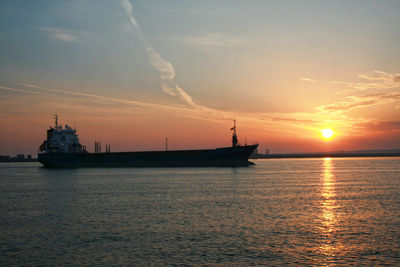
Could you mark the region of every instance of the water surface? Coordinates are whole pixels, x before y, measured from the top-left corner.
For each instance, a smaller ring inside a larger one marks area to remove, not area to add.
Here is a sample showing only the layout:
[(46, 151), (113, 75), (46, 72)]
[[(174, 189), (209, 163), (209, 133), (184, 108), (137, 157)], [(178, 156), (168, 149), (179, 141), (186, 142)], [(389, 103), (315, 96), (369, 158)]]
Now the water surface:
[(135, 265), (139, 266), (176, 265), (302, 265), (313, 266), (361, 264), (368, 265), (400, 265), (400, 158), (333, 158), (329, 159), (281, 159), (255, 160), (257, 165), (247, 168), (113, 168), (71, 169), (57, 170), (40, 168), (38, 163), (0, 163), (0, 261), (2, 266), (19, 265)]

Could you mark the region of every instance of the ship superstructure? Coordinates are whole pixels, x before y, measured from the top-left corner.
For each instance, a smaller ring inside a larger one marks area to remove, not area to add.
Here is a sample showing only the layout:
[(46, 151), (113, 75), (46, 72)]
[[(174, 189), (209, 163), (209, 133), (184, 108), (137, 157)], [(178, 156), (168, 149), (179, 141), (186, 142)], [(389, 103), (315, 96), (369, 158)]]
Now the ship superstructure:
[(192, 150), (178, 150), (152, 151), (124, 152), (110, 152), (109, 145), (105, 153), (101, 153), (101, 147), (99, 150), (99, 145), (95, 146), (95, 153), (89, 153), (84, 146), (80, 144), (76, 130), (67, 125), (63, 126), (59, 125), (57, 115), (55, 115), (55, 125), (47, 131), (47, 138), (39, 148), (38, 160), (42, 163), (44, 167), (66, 168), (87, 167), (212, 167), (236, 167), (254, 165), (247, 160), (259, 144), (241, 146), (238, 142), (236, 131), (236, 121), (234, 121), (232, 141), (232, 146), (212, 149)]
[(54, 115), (55, 117), (55, 123), (54, 127), (50, 127), (47, 131), (47, 138), (42, 144), (39, 149), (43, 154), (43, 152), (47, 154), (50, 153), (87, 153), (86, 147), (81, 145), (79, 141), (78, 135), (76, 133), (76, 129), (71, 128), (69, 125), (65, 125), (64, 127), (58, 123), (58, 115)]

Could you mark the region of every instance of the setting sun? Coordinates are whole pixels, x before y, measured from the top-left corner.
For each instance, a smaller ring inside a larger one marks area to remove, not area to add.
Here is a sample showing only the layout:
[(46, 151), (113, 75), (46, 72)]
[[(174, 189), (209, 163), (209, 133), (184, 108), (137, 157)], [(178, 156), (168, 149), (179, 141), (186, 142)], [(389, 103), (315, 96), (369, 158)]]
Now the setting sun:
[(326, 140), (328, 140), (332, 138), (334, 134), (334, 131), (332, 129), (326, 128), (328, 129), (322, 129), (321, 131), (322, 137)]

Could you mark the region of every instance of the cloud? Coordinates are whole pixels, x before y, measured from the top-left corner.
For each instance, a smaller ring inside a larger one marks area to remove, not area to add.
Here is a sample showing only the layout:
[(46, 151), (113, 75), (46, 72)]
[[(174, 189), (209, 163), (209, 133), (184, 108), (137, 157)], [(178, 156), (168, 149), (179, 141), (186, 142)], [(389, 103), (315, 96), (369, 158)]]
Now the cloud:
[(175, 69), (171, 63), (163, 59), (160, 54), (156, 51), (154, 49), (151, 45), (147, 45), (147, 52), (150, 59), (150, 64), (159, 71), (161, 75), (162, 85), (162, 90), (166, 93), (173, 96), (178, 96), (189, 105), (193, 106), (194, 103), (190, 95), (185, 92), (182, 88), (180, 88), (175, 79), (176, 77)]
[(38, 95), (42, 95), (51, 96), (51, 95), (40, 92), (27, 90), (20, 89), (7, 87), (3, 86), (0, 86), (0, 89), (7, 90), (5, 91), (10, 91), (22, 93), (34, 94)]
[(321, 116), (316, 113), (245, 113), (234, 111), (227, 111), (199, 105), (190, 106), (161, 104), (157, 104), (146, 102), (85, 93), (68, 90), (61, 90), (28, 83), (20, 83), (20, 85), (26, 88), (30, 88), (35, 90), (20, 89), (0, 86), (0, 89), (22, 93), (45, 96), (56, 99), (58, 101), (48, 100), (52, 103), (62, 103), (61, 98), (73, 99), (74, 106), (71, 106), (72, 110), (79, 103), (86, 105), (92, 104), (93, 107), (105, 109), (116, 107), (120, 109), (127, 108), (134, 108), (136, 113), (140, 110), (149, 114), (169, 114), (181, 117), (217, 122), (229, 121), (234, 118), (238, 120), (242, 126), (248, 126), (260, 128), (272, 132), (279, 132), (283, 129), (309, 129), (310, 125), (317, 124), (321, 121)]
[(354, 109), (367, 107), (370, 106), (382, 104), (395, 102), (400, 101), (400, 93), (381, 93), (371, 94), (359, 96), (352, 96), (346, 97), (350, 100), (346, 101), (342, 101), (327, 105), (323, 105), (316, 108), (319, 111), (325, 113), (332, 112), (341, 113), (349, 111)]
[(138, 27), (139, 27), (139, 25), (136, 20), (133, 16), (133, 8), (131, 4), (128, 0), (121, 0), (121, 5), (124, 9), (130, 20), (133, 26)]
[(356, 127), (363, 129), (367, 129), (369, 131), (380, 132), (399, 131), (400, 131), (400, 121), (385, 121), (374, 120), (367, 122), (363, 122), (355, 124), (355, 128)]
[[(172, 112), (182, 117), (188, 117), (200, 119), (219, 121), (224, 120), (230, 120), (241, 116), (241, 114), (227, 111), (219, 110), (199, 105), (193, 104), (193, 106), (174, 105), (164, 104), (156, 104), (148, 102), (130, 100), (118, 98), (99, 95), (77, 92), (75, 91), (55, 89), (28, 83), (21, 83), (19, 84), (25, 87), (55, 93), (53, 94), (41, 93), (41, 92), (26, 90), (11, 88), (7, 88), (11, 91), (14, 91), (32, 94), (39, 94), (54, 97), (76, 97), (89, 99), (91, 102), (102, 105), (107, 104), (108, 106), (119, 105), (119, 106), (124, 105), (158, 113), (165, 112)], [(0, 86), (0, 90), (2, 88), (6, 90), (7, 87)]]
[(191, 106), (195, 105), (190, 95), (185, 92), (176, 82), (176, 73), (172, 63), (164, 59), (147, 40), (141, 30), (140, 26), (136, 20), (133, 15), (133, 8), (131, 3), (127, 0), (121, 0), (121, 5), (124, 9), (129, 18), (132, 25), (136, 30), (144, 44), (149, 58), (149, 63), (156, 69), (160, 72), (162, 83), (162, 90), (166, 93), (173, 96), (178, 96), (187, 104)]
[(317, 80), (312, 79), (304, 77), (300, 77), (300, 80), (308, 82), (317, 82)]
[(222, 34), (216, 33), (210, 33), (202, 36), (197, 36), (187, 37), (183, 38), (183, 41), (190, 45), (193, 45), (199, 47), (231, 47), (241, 45), (247, 42), (243, 39), (230, 37)]
[[(369, 74), (362, 74), (358, 75), (360, 78), (371, 81), (380, 81), (386, 84), (391, 85), (396, 85), (396, 83), (400, 83), (400, 74), (397, 73), (391, 74), (381, 71), (374, 71)], [(398, 87), (400, 84), (397, 84)]]
[[(134, 108), (136, 113), (140, 110), (149, 114), (170, 114), (180, 117), (197, 119), (218, 122), (229, 120), (233, 118), (246, 120), (243, 116), (243, 114), (220, 110), (198, 105), (191, 106), (162, 104), (156, 104), (147, 102), (124, 99), (93, 94), (84, 93), (68, 90), (61, 90), (28, 83), (20, 83), (19, 85), (28, 88), (34, 89), (35, 90), (30, 90), (0, 86), (0, 89), (32, 95), (40, 95), (56, 99), (58, 101), (48, 100), (53, 103), (62, 103), (59, 98), (75, 99), (71, 102), (76, 103), (69, 108), (72, 108), (80, 102), (88, 105), (91, 104), (96, 108), (100, 107), (106, 109), (117, 107), (121, 109), (126, 107), (130, 109)], [(41, 100), (46, 99), (42, 97)]]
[(78, 36), (74, 34), (67, 30), (53, 27), (44, 27), (40, 29), (42, 30), (42, 31), (47, 33), (51, 38), (59, 40), (66, 42), (74, 42), (78, 41)]
[[(107, 103), (114, 103), (131, 105), (147, 109), (154, 108), (158, 109), (162, 108), (166, 108), (173, 107), (169, 106), (160, 104), (156, 104), (145, 102), (131, 100), (127, 100), (118, 98), (110, 97), (99, 95), (83, 93), (74, 91), (66, 90), (62, 90), (51, 88), (41, 86), (33, 84), (25, 83), (21, 83), (22, 86), (35, 89), (56, 93), (57, 94), (45, 94), (49, 96), (59, 96), (59, 94), (71, 96), (84, 97), (98, 100)], [(8, 88), (13, 90), (28, 93), (44, 94), (40, 92), (35, 91), (31, 91), (25, 90), (20, 89)], [(5, 88), (3, 87), (0, 86), (0, 88)]]
[(365, 81), (357, 82), (352, 82), (332, 81), (331, 83), (339, 85), (344, 85), (352, 88), (358, 91), (361, 91), (371, 89), (390, 89), (400, 87), (400, 73), (388, 73), (381, 71), (374, 71), (368, 74), (361, 74), (357, 76)]
[[(235, 118), (243, 128), (249, 127), (261, 135), (265, 133), (269, 135), (290, 136), (296, 136), (304, 138), (309, 138), (311, 133), (316, 132), (327, 124), (337, 130), (346, 129), (345, 131), (362, 132), (363, 127), (367, 127), (367, 123), (375, 122), (374, 119), (352, 118), (343, 113), (337, 112), (322, 113), (314, 112), (266, 113), (251, 113), (236, 111), (227, 111), (199, 105), (190, 106), (185, 105), (156, 104), (148, 102), (99, 95), (80, 92), (69, 90), (61, 90), (28, 83), (20, 83), (19, 85), (25, 87), (23, 89), (0, 86), (0, 89), (22, 93), (14, 96), (23, 99), (16, 102), (20, 104), (25, 103), (31, 103), (28, 105), (37, 105), (35, 109), (54, 110), (78, 110), (82, 114), (90, 115), (91, 117), (114, 116), (135, 116), (153, 118), (164, 116), (171, 118), (186, 118), (194, 120), (199, 120), (217, 123), (225, 123)], [(14, 113), (20, 112), (20, 107), (13, 104), (13, 98), (3, 97), (0, 101), (1, 112)], [(380, 95), (379, 98), (387, 100), (396, 97), (400, 100), (400, 95)], [(387, 124), (377, 124), (376, 129), (381, 125), (385, 130), (391, 126)], [(332, 107), (325, 108), (331, 112)], [(30, 95), (24, 98), (23, 94)]]

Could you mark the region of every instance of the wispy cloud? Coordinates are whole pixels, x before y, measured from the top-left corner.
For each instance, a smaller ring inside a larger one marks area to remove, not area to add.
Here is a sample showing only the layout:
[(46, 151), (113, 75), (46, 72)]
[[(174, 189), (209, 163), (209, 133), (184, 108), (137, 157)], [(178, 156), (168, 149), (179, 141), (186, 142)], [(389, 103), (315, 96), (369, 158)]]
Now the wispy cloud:
[(328, 112), (341, 113), (360, 108), (394, 102), (400, 101), (400, 93), (396, 92), (387, 92), (383, 93), (383, 91), (400, 87), (400, 73), (389, 73), (377, 70), (367, 74), (359, 74), (358, 77), (363, 81), (355, 82), (331, 81), (331, 83), (342, 86), (346, 86), (353, 89), (343, 89), (338, 93), (363, 91), (373, 89), (381, 91), (381, 93), (367, 94), (359, 96), (348, 96), (345, 101), (341, 101), (327, 105), (322, 105), (316, 108), (316, 110), (326, 113)]
[(194, 46), (206, 48), (213, 47), (231, 47), (245, 44), (246, 43), (245, 39), (240, 38), (230, 37), (226, 35), (218, 33), (211, 33), (200, 36), (183, 37), (183, 41), (190, 45), (194, 45)]
[[(108, 103), (114, 103), (131, 105), (147, 109), (152, 108), (158, 108), (156, 109), (164, 108), (168, 108), (172, 106), (170, 106), (145, 102), (124, 99), (99, 95), (93, 94), (83, 93), (74, 91), (66, 90), (61, 90), (27, 83), (21, 83), (19, 84), (25, 87), (30, 88), (56, 93), (57, 95), (45, 94), (51, 96), (58, 96), (59, 94), (71, 96), (84, 97), (92, 99), (96, 99)], [(18, 89), (10, 88), (6, 88), (10, 90), (25, 92), (25, 93), (29, 93), (44, 94), (36, 91)], [(0, 88), (5, 88), (3, 87), (0, 86)]]
[(308, 82), (317, 82), (317, 80), (312, 79), (304, 77), (300, 77), (300, 80)]
[(327, 113), (331, 112), (340, 113), (346, 112), (354, 109), (377, 105), (382, 104), (395, 102), (400, 101), (400, 93), (377, 93), (375, 94), (371, 94), (359, 96), (351, 96), (347, 97), (348, 101), (342, 101), (327, 105), (323, 105), (316, 108), (319, 112)]
[[(182, 105), (157, 104), (141, 101), (137, 101), (80, 92), (68, 90), (61, 90), (28, 83), (20, 83), (21, 86), (35, 90), (22, 89), (0, 86), (0, 89), (28, 94), (45, 96), (59, 100), (60, 98), (75, 99), (73, 103), (83, 102), (87, 104), (90, 103), (97, 107), (101, 107), (104, 109), (113, 107), (117, 105), (121, 109), (124, 107), (135, 108), (135, 110), (141, 110), (150, 114), (162, 114), (167, 113), (176, 116), (209, 121), (220, 122), (226, 121), (236, 117), (243, 125), (256, 126), (267, 129), (271, 132), (292, 128), (300, 128), (305, 129), (312, 124), (316, 124), (320, 122), (320, 115), (313, 113), (245, 113), (234, 111), (227, 111), (199, 105), (192, 106)], [(49, 101), (56, 103), (64, 101)]]
[(141, 30), (140, 26), (136, 20), (133, 15), (133, 8), (131, 3), (127, 0), (121, 0), (121, 5), (124, 9), (129, 18), (132, 25), (136, 30), (143, 42), (146, 48), (147, 53), (149, 58), (149, 63), (156, 69), (160, 72), (162, 81), (162, 90), (166, 93), (173, 96), (179, 96), (187, 104), (191, 106), (195, 105), (190, 95), (185, 92), (176, 82), (176, 75), (175, 70), (172, 64), (168, 61), (163, 58), (147, 40)]
[(121, 0), (121, 4), (122, 6), (125, 10), (129, 18), (132, 25), (138, 28), (139, 26), (139, 25), (133, 15), (133, 8), (131, 4), (128, 0)]
[(54, 27), (44, 27), (40, 29), (42, 30), (42, 31), (48, 34), (48, 36), (54, 39), (60, 40), (66, 42), (74, 42), (79, 41), (78, 36), (70, 31), (68, 30), (63, 29)]
[(116, 106), (117, 104), (120, 108), (124, 107), (135, 108), (135, 110), (141, 110), (144, 112), (148, 112), (152, 114), (173, 114), (177, 116), (182, 117), (205, 120), (212, 121), (220, 121), (231, 120), (231, 118), (243, 118), (243, 114), (220, 110), (198, 105), (191, 106), (183, 105), (156, 104), (142, 101), (138, 101), (100, 95), (84, 93), (70, 90), (61, 90), (28, 83), (21, 83), (18, 85), (35, 90), (30, 90), (0, 86), (0, 89), (33, 95), (40, 95), (58, 99), (63, 98), (71, 99), (72, 98), (79, 102), (85, 101), (96, 106), (102, 106), (103, 108)]
[[(52, 105), (48, 109), (80, 110), (80, 113), (91, 114), (92, 117), (107, 114), (129, 117), (133, 114), (152, 117), (156, 114), (162, 114), (174, 118), (185, 118), (220, 123), (225, 123), (233, 118), (237, 119), (242, 127), (250, 127), (260, 132), (265, 132), (270, 135), (289, 136), (294, 135), (305, 138), (309, 138), (311, 132), (316, 132), (327, 123), (336, 129), (350, 129), (354, 132), (362, 132), (369, 122), (374, 122), (379, 129), (379, 120), (356, 118), (351, 118), (341, 111), (386, 102), (393, 102), (393, 99), (400, 99), (400, 94), (372, 95), (358, 99), (353, 98), (345, 103), (338, 103), (326, 106), (320, 107), (320, 112), (262, 113), (249, 113), (237, 111), (229, 111), (198, 105), (193, 106), (183, 105), (158, 104), (147, 102), (86, 93), (69, 90), (63, 90), (27, 83), (20, 83), (21, 88), (15, 88), (0, 86), (0, 89), (21, 93), (15, 96), (22, 98), (24, 94), (33, 96), (24, 99), (33, 105)], [(10, 99), (4, 97), (1, 101), (1, 108), (11, 112), (18, 112), (18, 107), (14, 105)], [(390, 126), (382, 124), (384, 128)]]
[(42, 95), (51, 96), (48, 94), (46, 94), (42, 92), (33, 91), (29, 90), (25, 90), (16, 88), (6, 87), (4, 86), (0, 86), (0, 90), (1, 89), (8, 91), (16, 92), (20, 93), (29, 94)]
[(367, 129), (370, 131), (386, 132), (391, 131), (400, 131), (400, 121), (386, 121), (372, 120), (370, 121), (357, 123), (353, 126), (360, 128), (361, 129)]
[(381, 71), (376, 70), (368, 74), (361, 74), (357, 76), (363, 80), (359, 82), (337, 81), (331, 81), (332, 84), (340, 85), (344, 85), (349, 87), (353, 89), (353, 91), (361, 91), (371, 89), (390, 89), (400, 87), (400, 73), (388, 73)]

